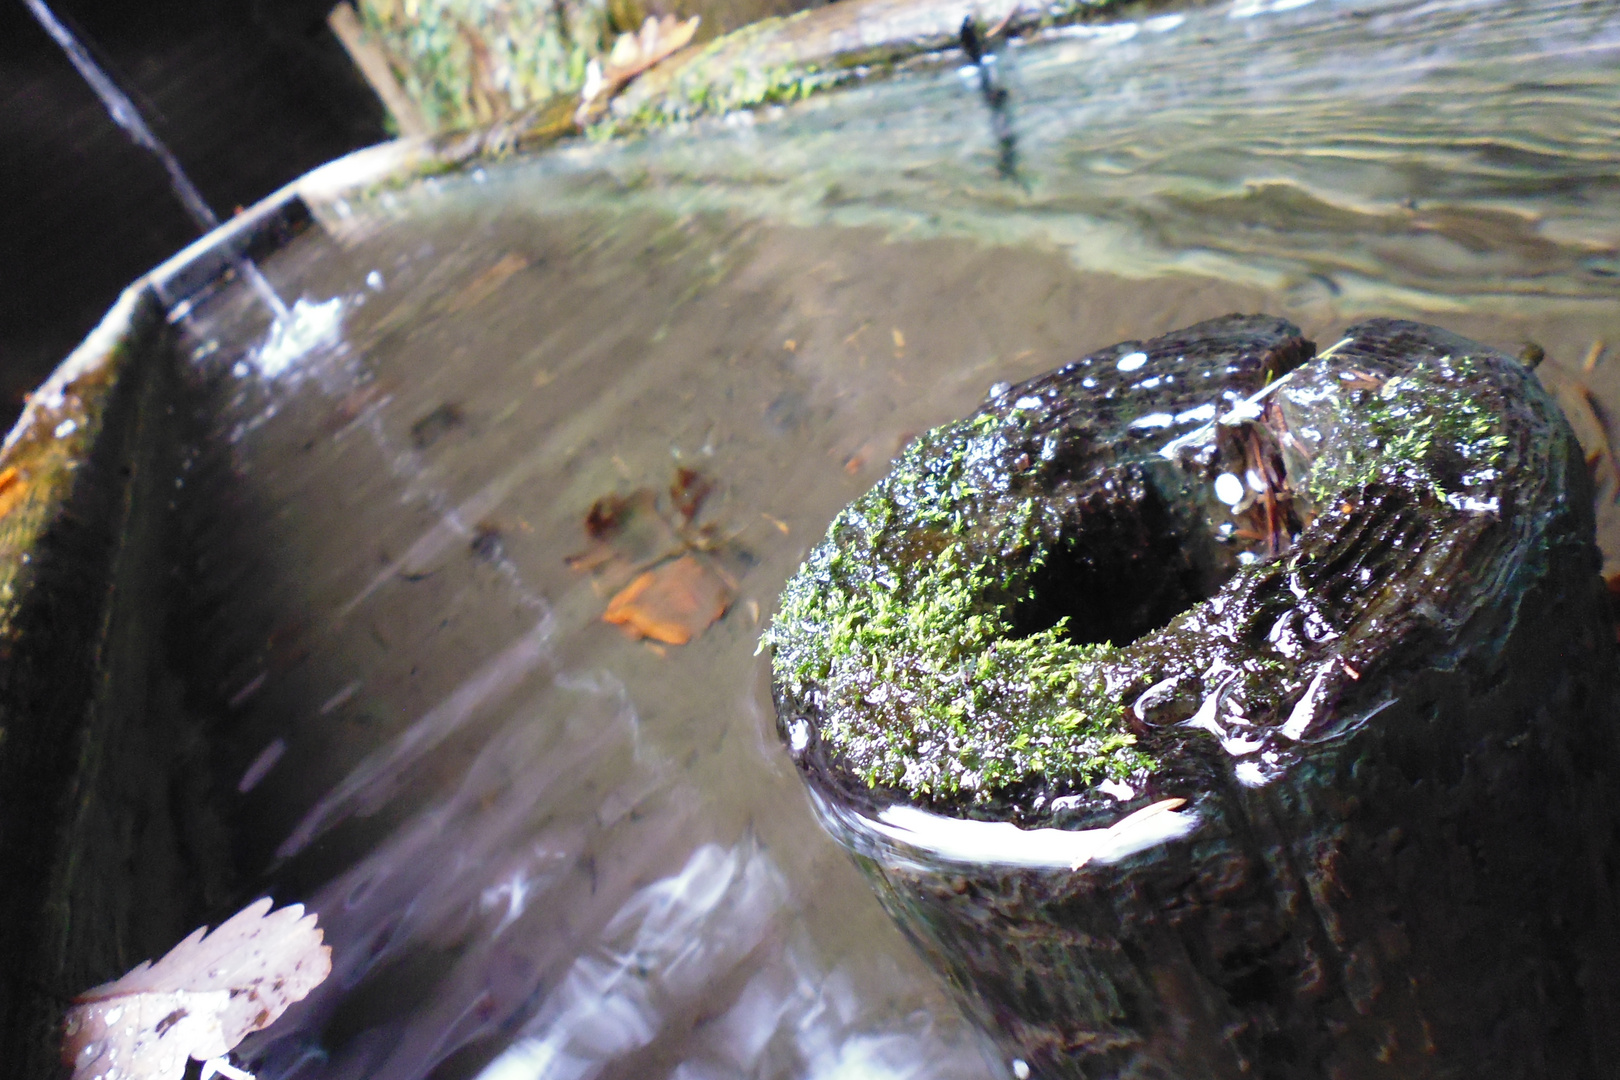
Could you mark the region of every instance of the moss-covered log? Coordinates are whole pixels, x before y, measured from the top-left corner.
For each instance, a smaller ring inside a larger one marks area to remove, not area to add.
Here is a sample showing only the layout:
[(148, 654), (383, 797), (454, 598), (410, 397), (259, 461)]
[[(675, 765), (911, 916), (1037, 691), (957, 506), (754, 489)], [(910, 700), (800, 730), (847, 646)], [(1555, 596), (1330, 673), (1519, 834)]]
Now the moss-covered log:
[(890, 911), (989, 1028), (1040, 1075), (1086, 1077), (1599, 1077), (1617, 1075), (1614, 638), (1602, 600), (1585, 462), (1559, 411), (1517, 361), (1429, 326), (1383, 320), (1357, 325), (1322, 355), (1281, 319), (1231, 316), (1144, 343), (1126, 342), (1017, 387), (998, 387), (978, 414), (920, 438), (880, 484), (841, 513), (788, 588), (770, 633), (780, 729), (831, 827), (856, 852)]

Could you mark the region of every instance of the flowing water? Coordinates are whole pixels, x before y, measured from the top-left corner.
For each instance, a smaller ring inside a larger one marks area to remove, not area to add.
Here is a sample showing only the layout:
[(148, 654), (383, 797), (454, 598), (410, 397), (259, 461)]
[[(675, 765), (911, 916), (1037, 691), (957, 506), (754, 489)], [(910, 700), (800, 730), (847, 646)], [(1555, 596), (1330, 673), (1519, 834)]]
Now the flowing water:
[[(227, 289), (198, 306), (183, 324), (203, 404), (177, 500), (193, 545), (184, 558), (190, 708), (207, 712), (243, 899), (264, 892), (314, 908), (334, 948), (334, 975), (241, 1054), (268, 1078), (987, 1077), (1011, 1075), (920, 963), (816, 817), (776, 735), (766, 660), (754, 652), (780, 587), (838, 509), (877, 479), (910, 435), (971, 410), (993, 383), (1033, 375), (1093, 349), (1239, 309), (1284, 314), (1326, 347), (1349, 321), (1375, 312), (1422, 318), (1515, 352), (1532, 340), (1548, 351), (1547, 380), (1620, 408), (1620, 357), (1579, 372), (1595, 340), (1620, 340), (1620, 12), (1600, 3), (1240, 0), (1203, 11), (1067, 32), (1001, 52), (1017, 168), (998, 175), (998, 127), (958, 55), (786, 111), (713, 122), (623, 145), (583, 144), (351, 202), (338, 227), (307, 232), (263, 266), (321, 334), (286, 349), (247, 289)], [(664, 489), (681, 467), (715, 482), (698, 520), (712, 525), (737, 594), (725, 617), (684, 647), (633, 642), (600, 620), (611, 588), (564, 560), (587, 547), (586, 512), (604, 494)]]
[[(72, 64), (101, 100), (110, 117), (136, 144), (156, 156), (168, 175), (172, 191), (186, 212), (205, 234), (219, 225), (219, 220), (170, 149), (151, 129), (136, 106), (92, 56), (90, 52), (56, 16), (43, 0), (24, 0), (34, 17), (63, 50)], [(289, 311), (254, 263), (240, 256), (235, 261), (237, 271), (278, 319), (284, 322), (289, 318)]]

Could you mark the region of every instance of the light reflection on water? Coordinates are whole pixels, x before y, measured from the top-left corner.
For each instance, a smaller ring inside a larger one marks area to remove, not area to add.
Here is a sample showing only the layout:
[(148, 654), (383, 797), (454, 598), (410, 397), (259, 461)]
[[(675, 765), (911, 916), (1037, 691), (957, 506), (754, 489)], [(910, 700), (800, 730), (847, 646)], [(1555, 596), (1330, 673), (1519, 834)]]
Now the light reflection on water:
[[(243, 1052), (269, 1078), (972, 1077), (1007, 1075), (910, 951), (844, 855), (822, 830), (777, 738), (757, 637), (780, 586), (839, 507), (872, 483), (908, 436), (971, 409), (993, 382), (1027, 377), (1098, 347), (1241, 309), (1293, 317), (1323, 345), (1367, 311), (1423, 317), (1510, 350), (1532, 337), (1568, 366), (1598, 337), (1620, 342), (1610, 265), (1620, 241), (1620, 16), (1600, 4), (1240, 2), (1236, 5), (1025, 46), (1008, 58), (1024, 186), (997, 181), (989, 120), (949, 63), (749, 124), (716, 123), (623, 146), (580, 146), (359, 204), (340, 230), (303, 236), (264, 267), (286, 295), (344, 302), (342, 336), (310, 341), (273, 380), (251, 365), (264, 317), (240, 291), (202, 305), (191, 332), (222, 343), (201, 368), (211, 396), (202, 453), (187, 480), (199, 612), (198, 683), (218, 688), (220, 787), (235, 792), (242, 889), (311, 905), (334, 947), (334, 976)], [(660, 655), (599, 623), (604, 601), (562, 559), (583, 546), (582, 514), (602, 493), (665, 485), (679, 463), (719, 481), (704, 515), (749, 552), (730, 614), (696, 642)], [(1587, 376), (1604, 401), (1620, 401), (1620, 364)]]

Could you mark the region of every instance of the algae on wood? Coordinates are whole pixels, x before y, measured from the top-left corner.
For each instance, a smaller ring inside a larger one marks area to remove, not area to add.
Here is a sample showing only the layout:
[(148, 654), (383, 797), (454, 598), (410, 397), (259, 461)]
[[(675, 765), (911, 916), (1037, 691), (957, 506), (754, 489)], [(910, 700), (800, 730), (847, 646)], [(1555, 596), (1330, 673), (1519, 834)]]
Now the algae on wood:
[[(1321, 356), (1282, 320), (1232, 316), (1144, 343), (1126, 342), (1017, 387), (1000, 387), (976, 416), (925, 435), (874, 490), (841, 514), (789, 587), (771, 633), (779, 726), (830, 827), (857, 855), (889, 910), (1012, 1054), (1047, 1076), (1337, 1077), (1608, 1076), (1616, 1069), (1615, 746), (1614, 640), (1598, 584), (1588, 474), (1564, 418), (1519, 362), (1435, 328), (1381, 319), (1359, 325)], [(1132, 839), (1119, 829), (1183, 798)]]

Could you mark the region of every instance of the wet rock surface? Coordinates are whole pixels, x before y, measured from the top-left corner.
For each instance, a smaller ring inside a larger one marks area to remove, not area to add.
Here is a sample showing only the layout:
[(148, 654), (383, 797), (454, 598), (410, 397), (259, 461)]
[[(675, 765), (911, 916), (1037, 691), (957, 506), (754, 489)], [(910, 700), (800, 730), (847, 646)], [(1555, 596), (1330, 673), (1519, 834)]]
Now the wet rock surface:
[(1232, 315), (1146, 342), (1127, 342), (993, 395), (975, 416), (923, 435), (873, 490), (845, 509), (788, 587), (771, 634), (779, 726), (830, 827), (857, 855), (888, 909), (988, 1028), (1041, 1076), (1609, 1076), (1614, 1068), (1613, 812), (1606, 803), (1614, 771), (1613, 636), (1600, 594), (1588, 472), (1563, 417), (1519, 362), (1434, 327), (1382, 319), (1356, 325), (1322, 355), (1286, 321)]

